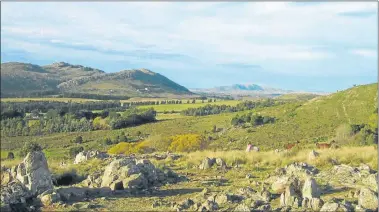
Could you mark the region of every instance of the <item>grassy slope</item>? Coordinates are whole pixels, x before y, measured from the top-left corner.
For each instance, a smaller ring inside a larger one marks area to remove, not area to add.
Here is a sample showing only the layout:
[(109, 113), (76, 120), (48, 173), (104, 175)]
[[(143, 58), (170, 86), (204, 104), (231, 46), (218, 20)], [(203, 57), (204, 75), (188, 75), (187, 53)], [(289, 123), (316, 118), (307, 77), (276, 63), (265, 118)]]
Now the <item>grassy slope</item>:
[[(78, 133), (63, 133), (31, 138), (50, 148), (54, 149), (59, 152), (69, 151), (64, 146), (71, 146), (70, 140), (73, 140), (77, 135), (82, 135), (84, 139), (89, 141), (84, 146), (102, 149), (109, 148), (101, 144), (104, 138), (118, 135), (123, 131), (131, 135), (136, 135), (139, 130), (148, 135), (159, 135), (168, 136), (186, 133), (196, 133), (203, 134), (205, 130), (210, 132), (214, 124), (215, 126), (225, 129), (215, 134), (206, 134), (215, 138), (210, 144), (210, 148), (221, 149), (243, 149), (247, 143), (253, 143), (258, 145), (263, 149), (272, 149), (280, 147), (284, 144), (299, 140), (305, 145), (313, 145), (312, 138), (324, 136), (333, 137), (335, 129), (342, 123), (367, 123), (367, 119), (377, 107), (377, 84), (372, 84), (353, 88), (328, 96), (318, 97), (302, 104), (298, 103), (291, 103), (270, 108), (255, 110), (263, 114), (274, 116), (279, 120), (274, 124), (270, 124), (255, 128), (250, 133), (245, 129), (232, 127), (230, 123), (231, 118), (237, 113), (230, 113), (200, 117), (188, 117), (178, 116), (174, 118), (170, 115), (162, 116), (158, 122), (125, 129), (108, 131), (98, 131)], [(3, 150), (19, 148), (25, 140), (30, 140), (30, 137), (15, 137), (11, 138), (3, 138), (1, 142)], [(159, 105), (158, 107), (169, 106), (167, 105)], [(234, 142), (229, 142), (231, 138)], [(171, 105), (174, 106), (183, 106), (181, 105)], [(238, 112), (242, 114), (247, 112)]]

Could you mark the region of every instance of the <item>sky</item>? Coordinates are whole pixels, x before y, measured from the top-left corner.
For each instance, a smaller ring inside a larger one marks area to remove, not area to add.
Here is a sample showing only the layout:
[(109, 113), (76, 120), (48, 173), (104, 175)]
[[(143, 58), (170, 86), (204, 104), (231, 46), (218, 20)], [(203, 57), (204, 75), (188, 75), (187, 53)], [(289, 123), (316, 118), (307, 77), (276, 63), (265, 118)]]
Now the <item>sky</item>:
[(321, 3), (285, 2), (103, 2), (1, 2), (1, 62), (17, 61), (43, 65), (61, 61), (98, 68), (107, 72), (115, 72), (128, 69), (146, 68), (159, 73), (188, 88), (207, 88), (227, 85), (252, 83), (277, 88), (293, 90), (331, 92), (348, 88), (356, 84), (364, 84), (376, 82), (378, 69), (378, 2), (327, 2)]

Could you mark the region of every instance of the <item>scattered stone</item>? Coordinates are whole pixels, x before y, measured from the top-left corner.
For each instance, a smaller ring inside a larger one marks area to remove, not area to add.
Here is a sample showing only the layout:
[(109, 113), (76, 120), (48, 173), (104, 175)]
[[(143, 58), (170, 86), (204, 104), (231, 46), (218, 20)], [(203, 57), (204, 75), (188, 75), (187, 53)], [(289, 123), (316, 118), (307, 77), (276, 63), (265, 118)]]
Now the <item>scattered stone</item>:
[(208, 169), (212, 168), (212, 167), (216, 161), (215, 160), (214, 158), (210, 158), (206, 157), (201, 163), (199, 167), (199, 169)]
[(83, 151), (77, 154), (74, 161), (74, 164), (78, 164), (94, 158), (103, 159), (110, 157), (106, 153), (95, 150), (96, 151)]
[(318, 198), (314, 198), (308, 199), (310, 198), (305, 197), (302, 202), (302, 206), (303, 208), (312, 209), (314, 211), (320, 211), (320, 210), (324, 203), (322, 199)]
[(378, 209), (378, 195), (373, 191), (368, 188), (362, 188), (360, 191), (359, 197), (358, 200), (358, 205), (363, 208), (375, 211), (379, 210)]

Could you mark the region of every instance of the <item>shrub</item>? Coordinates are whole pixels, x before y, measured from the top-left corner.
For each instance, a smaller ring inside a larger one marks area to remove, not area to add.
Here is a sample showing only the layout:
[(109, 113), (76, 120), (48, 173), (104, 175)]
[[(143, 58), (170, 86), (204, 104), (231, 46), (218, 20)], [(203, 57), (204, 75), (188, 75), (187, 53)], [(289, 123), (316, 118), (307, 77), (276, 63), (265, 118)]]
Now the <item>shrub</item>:
[(20, 151), (20, 155), (21, 157), (25, 157), (29, 152), (37, 151), (41, 151), (42, 149), (42, 148), (38, 143), (32, 142), (26, 142)]
[(12, 152), (8, 152), (7, 159), (9, 160), (13, 160), (14, 158), (14, 153)]
[(338, 141), (342, 141), (346, 140), (353, 135), (353, 130), (351, 125), (347, 124), (343, 124), (339, 126), (336, 130), (336, 140)]
[(69, 149), (69, 153), (71, 157), (74, 157), (79, 153), (85, 150), (84, 149), (82, 146), (77, 146), (79, 147), (72, 147)]
[(156, 151), (167, 151), (171, 143), (171, 142), (170, 138), (161, 136), (162, 135), (156, 135), (152, 136), (149, 136), (145, 141), (145, 142), (148, 146)]
[(81, 144), (83, 141), (83, 140), (82, 136), (77, 136), (75, 139), (75, 143)]
[(203, 150), (205, 148), (206, 144), (205, 139), (201, 136), (197, 134), (185, 134), (183, 135), (179, 135), (171, 137), (171, 143), (169, 147), (170, 152), (171, 151), (178, 152), (187, 152), (199, 150)]

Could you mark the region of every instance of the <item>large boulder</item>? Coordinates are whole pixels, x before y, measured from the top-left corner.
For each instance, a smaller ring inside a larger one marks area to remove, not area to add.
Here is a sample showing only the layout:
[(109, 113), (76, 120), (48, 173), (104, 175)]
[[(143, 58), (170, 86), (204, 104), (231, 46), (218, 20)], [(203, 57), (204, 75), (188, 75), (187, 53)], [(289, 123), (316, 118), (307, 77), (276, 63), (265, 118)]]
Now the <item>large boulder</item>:
[(146, 189), (152, 186), (158, 186), (167, 183), (174, 183), (179, 180), (179, 176), (175, 173), (168, 169), (164, 170), (159, 169), (154, 166), (149, 160), (145, 159), (138, 160), (134, 159), (119, 159), (113, 161), (106, 167), (101, 180), (101, 187), (109, 187), (113, 190), (119, 190), (128, 189), (133, 190)]
[(22, 163), (20, 163), (17, 167), (13, 169), (17, 173), (14, 173), (17, 179), (22, 183), (30, 190), (33, 195), (37, 195), (42, 193), (45, 191), (53, 189), (53, 183), (51, 174), (48, 168), (47, 161), (43, 152), (41, 151), (34, 151), (27, 154)]
[(314, 178), (308, 178), (304, 183), (304, 185), (302, 191), (302, 197), (305, 198), (311, 199), (314, 198), (319, 198), (320, 196), (320, 190)]
[(359, 193), (358, 201), (358, 205), (362, 207), (363, 208), (375, 211), (379, 210), (378, 209), (378, 195), (373, 191), (368, 188), (362, 188)]
[(94, 158), (103, 159), (107, 158), (108, 156), (107, 154), (96, 150), (92, 151), (83, 151), (77, 154), (75, 158), (74, 164), (78, 164)]

